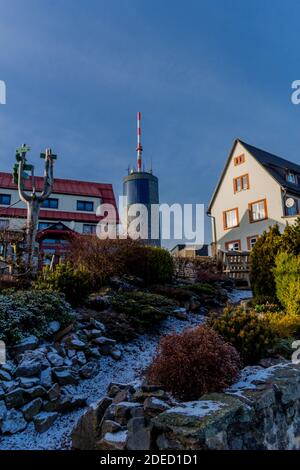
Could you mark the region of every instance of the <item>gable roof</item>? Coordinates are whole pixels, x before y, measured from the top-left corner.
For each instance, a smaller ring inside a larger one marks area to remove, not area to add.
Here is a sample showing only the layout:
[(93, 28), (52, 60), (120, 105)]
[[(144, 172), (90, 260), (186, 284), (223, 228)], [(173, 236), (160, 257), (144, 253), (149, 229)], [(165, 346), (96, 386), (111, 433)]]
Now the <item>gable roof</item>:
[[(267, 172), (284, 188), (300, 196), (300, 165), (261, 149), (251, 145), (239, 139), (236, 139), (233, 145), (220, 178), (214, 192), (209, 204), (207, 213), (210, 213), (212, 206), (221, 184), (231, 159), (233, 153), (237, 143), (240, 143), (251, 155), (258, 163), (262, 165)], [(298, 185), (292, 184), (285, 179), (285, 173), (287, 170), (298, 174), (299, 176)]]

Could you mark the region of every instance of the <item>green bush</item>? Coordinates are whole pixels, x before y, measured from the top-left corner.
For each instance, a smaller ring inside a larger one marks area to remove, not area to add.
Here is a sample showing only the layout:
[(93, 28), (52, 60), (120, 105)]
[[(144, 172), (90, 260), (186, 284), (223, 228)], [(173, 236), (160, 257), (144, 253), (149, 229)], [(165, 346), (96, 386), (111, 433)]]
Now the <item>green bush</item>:
[(169, 299), (160, 295), (152, 294), (140, 291), (128, 292), (115, 295), (112, 300), (111, 304), (112, 308), (118, 312), (125, 314), (128, 318), (129, 322), (141, 331), (143, 331), (147, 326), (151, 325), (160, 320), (173, 313), (176, 304)]
[(67, 300), (74, 306), (75, 306), (82, 302), (93, 290), (93, 282), (90, 272), (83, 266), (75, 267), (72, 263), (68, 262), (66, 263), (57, 265), (53, 271), (48, 266), (43, 269), (34, 285), (35, 289), (44, 289), (56, 292), (60, 292), (64, 294)]
[(132, 255), (127, 261), (127, 266), (128, 274), (134, 275), (143, 279), (146, 284), (165, 283), (171, 281), (174, 273), (174, 264), (172, 255), (165, 249), (157, 247), (147, 246), (141, 244), (137, 246)]
[(250, 255), (251, 265), (250, 278), (253, 294), (258, 303), (264, 303), (269, 300), (271, 301), (276, 298), (276, 291), (273, 270), (274, 269), (276, 256), (280, 250), (281, 246), (281, 236), (278, 225), (269, 228), (269, 231), (265, 231), (255, 244)]
[(25, 337), (33, 334), (40, 338), (47, 335), (47, 326), (49, 322), (55, 320), (59, 321), (62, 327), (67, 325), (73, 321), (72, 311), (70, 305), (65, 301), (63, 296), (59, 294), (46, 291), (38, 291), (31, 290), (15, 292), (9, 295), (0, 295), (0, 339), (5, 341), (8, 347)]
[(264, 232), (262, 236), (256, 242), (250, 256), (251, 263), (250, 280), (254, 296), (257, 303), (264, 303), (267, 301), (274, 302), (276, 299), (276, 287), (274, 270), (277, 256), (280, 252), (284, 251), (295, 256), (300, 255), (300, 218), (298, 218), (294, 225), (287, 225), (283, 233), (281, 235), (278, 225), (269, 228), (269, 230)]
[(211, 327), (238, 350), (245, 364), (254, 364), (266, 355), (267, 351), (274, 345), (274, 337), (272, 329), (269, 324), (268, 320), (261, 317), (253, 311), (245, 311), (240, 307), (232, 307), (225, 308), (223, 314), (219, 317), (213, 317), (209, 323)]
[(276, 286), (276, 293), (277, 297), (287, 314), (292, 315), (300, 315), (300, 255), (297, 256), (284, 252), (277, 254), (276, 261), (276, 265), (274, 269), (275, 282)]
[(173, 259), (169, 252), (162, 248), (147, 246), (139, 241), (128, 239), (102, 240), (95, 236), (79, 237), (71, 244), (69, 257), (74, 265), (83, 266), (90, 272), (95, 284), (98, 288), (108, 283), (109, 279), (115, 276), (120, 276), (127, 275), (139, 277), (145, 284), (166, 283), (172, 279), (174, 270)]

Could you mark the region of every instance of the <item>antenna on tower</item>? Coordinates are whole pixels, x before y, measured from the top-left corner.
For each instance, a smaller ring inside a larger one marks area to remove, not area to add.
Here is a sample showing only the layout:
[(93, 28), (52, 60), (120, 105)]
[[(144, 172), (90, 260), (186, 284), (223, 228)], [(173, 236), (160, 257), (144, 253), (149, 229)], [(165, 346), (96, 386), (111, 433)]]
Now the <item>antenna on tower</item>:
[(143, 149), (141, 143), (141, 114), (139, 111), (137, 114), (137, 145), (136, 149), (137, 153), (137, 171), (140, 172), (141, 172), (142, 168), (142, 153)]

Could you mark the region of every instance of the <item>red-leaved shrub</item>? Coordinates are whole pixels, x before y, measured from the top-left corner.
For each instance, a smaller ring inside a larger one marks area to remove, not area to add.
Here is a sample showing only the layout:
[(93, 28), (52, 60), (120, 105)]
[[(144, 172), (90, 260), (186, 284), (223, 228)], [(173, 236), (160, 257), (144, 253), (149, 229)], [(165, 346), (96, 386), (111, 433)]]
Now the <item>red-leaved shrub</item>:
[(237, 379), (241, 365), (240, 357), (236, 349), (224, 341), (222, 337), (209, 327), (205, 326), (200, 326), (192, 330), (189, 329), (179, 334), (172, 334), (163, 338), (160, 342), (157, 354), (147, 371), (147, 378), (150, 383), (160, 385), (176, 397), (185, 400), (192, 400), (199, 399), (202, 394), (213, 392), (220, 392), (230, 385)]

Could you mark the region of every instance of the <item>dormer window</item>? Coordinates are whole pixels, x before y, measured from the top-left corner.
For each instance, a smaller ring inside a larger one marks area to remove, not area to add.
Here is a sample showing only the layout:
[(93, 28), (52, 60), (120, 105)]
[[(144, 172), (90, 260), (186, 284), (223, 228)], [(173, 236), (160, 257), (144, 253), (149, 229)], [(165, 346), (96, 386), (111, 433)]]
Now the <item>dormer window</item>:
[(286, 178), (287, 182), (294, 184), (297, 184), (298, 180), (297, 182), (297, 176), (294, 172), (290, 171), (289, 170), (286, 174)]

